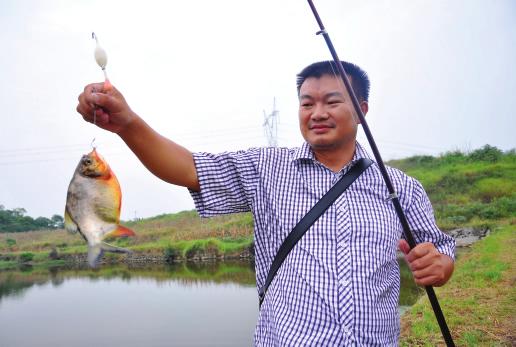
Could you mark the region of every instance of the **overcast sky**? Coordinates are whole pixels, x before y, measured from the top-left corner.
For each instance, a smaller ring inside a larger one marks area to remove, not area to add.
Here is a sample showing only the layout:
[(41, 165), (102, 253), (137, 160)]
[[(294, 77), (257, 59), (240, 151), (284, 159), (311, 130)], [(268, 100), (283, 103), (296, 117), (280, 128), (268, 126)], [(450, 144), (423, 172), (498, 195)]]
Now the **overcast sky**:
[[(63, 214), (68, 185), (81, 155), (90, 151), (92, 138), (96, 138), (97, 149), (108, 161), (119, 179), (123, 192), (122, 219), (144, 217), (194, 208), (186, 189), (168, 185), (148, 173), (118, 137), (84, 122), (76, 112), (77, 97), (86, 84), (102, 80), (103, 76), (93, 57), (94, 45), (90, 32), (95, 31), (109, 58), (107, 70), (112, 83), (122, 91), (132, 108), (159, 132), (194, 151), (218, 152), (267, 145), (263, 129), (264, 111), (271, 112), (275, 97), (279, 116), (278, 142), (280, 146), (298, 146), (303, 142), (298, 130), (295, 74), (310, 63), (331, 58), (323, 38), (314, 34), (318, 28), (306, 0), (145, 1), (1, 0), (0, 5), (0, 104), (2, 112), (0, 128), (0, 203), (9, 209), (23, 206), (32, 217)], [(472, 150), (489, 143), (504, 150), (516, 147), (516, 96), (516, 2), (511, 0), (403, 1), (364, 0), (360, 1), (320, 0), (315, 3), (341, 59), (355, 62), (369, 73), (372, 85), (367, 120), (385, 160), (419, 154), (437, 155), (450, 150)]]

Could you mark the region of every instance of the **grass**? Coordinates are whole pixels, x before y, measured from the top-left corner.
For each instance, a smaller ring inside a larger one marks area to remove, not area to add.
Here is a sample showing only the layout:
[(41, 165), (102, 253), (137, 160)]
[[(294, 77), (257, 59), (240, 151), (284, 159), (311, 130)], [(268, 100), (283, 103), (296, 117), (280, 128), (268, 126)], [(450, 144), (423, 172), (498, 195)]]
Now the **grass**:
[[(516, 278), (516, 254), (513, 250), (516, 246), (515, 223), (502, 226), (487, 237), (473, 245), (472, 250), (457, 260), (453, 277), (447, 285), (441, 288), (436, 288), (436, 292), (455, 342), (459, 346), (512, 346), (516, 341), (516, 292), (514, 285)], [(400, 344), (404, 346), (433, 346), (444, 345), (440, 331), (428, 300), (426, 296), (420, 299), (402, 318), (402, 332), (400, 340)]]
[[(242, 214), (228, 215), (207, 219), (201, 219), (195, 211), (185, 211), (174, 214), (166, 214), (143, 220), (121, 223), (135, 230), (136, 237), (115, 239), (107, 241), (117, 246), (130, 249), (135, 252), (150, 254), (154, 256), (163, 256), (171, 260), (197, 258), (205, 256), (217, 257), (228, 256), (235, 256), (247, 251), (251, 247), (253, 239), (253, 223), (251, 214)], [(87, 247), (82, 237), (78, 234), (70, 234), (63, 230), (48, 230), (16, 233), (0, 233), (0, 261), (17, 261), (29, 263), (39, 263), (49, 260), (50, 254), (54, 249), (59, 255), (80, 254), (87, 254)], [(107, 253), (106, 257), (117, 259), (118, 255)]]
[(425, 188), (433, 205), (437, 223), (443, 231), (466, 226), (488, 228), (502, 221), (508, 221), (516, 217), (516, 155), (514, 151), (503, 153), (493, 147), (486, 146), (468, 154), (457, 152), (446, 153), (438, 157), (424, 156), (415, 156), (407, 159), (390, 161), (389, 164), (400, 169), (419, 180)]

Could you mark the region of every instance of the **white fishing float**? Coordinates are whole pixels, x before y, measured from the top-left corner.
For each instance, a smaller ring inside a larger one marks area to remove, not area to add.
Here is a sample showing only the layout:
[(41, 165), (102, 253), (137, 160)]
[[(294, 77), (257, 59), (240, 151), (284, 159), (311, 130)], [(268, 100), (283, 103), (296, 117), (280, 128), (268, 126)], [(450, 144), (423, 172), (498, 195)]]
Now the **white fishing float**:
[(94, 56), (97, 63), (102, 70), (104, 74), (105, 79), (104, 86), (104, 90), (110, 89), (111, 85), (107, 76), (106, 68), (108, 60), (107, 54), (103, 47), (100, 46), (98, 38), (94, 32), (92, 32), (92, 38), (95, 39), (96, 45), (94, 53)]

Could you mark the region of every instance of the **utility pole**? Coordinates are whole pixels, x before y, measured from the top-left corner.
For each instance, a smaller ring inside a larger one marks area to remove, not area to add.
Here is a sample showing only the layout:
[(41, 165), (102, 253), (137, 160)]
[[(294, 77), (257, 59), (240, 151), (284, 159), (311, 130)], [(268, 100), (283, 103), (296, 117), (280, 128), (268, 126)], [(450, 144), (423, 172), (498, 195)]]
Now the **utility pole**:
[(278, 143), (277, 142), (277, 127), (279, 112), (280, 111), (276, 110), (275, 97), (273, 100), (273, 108), (272, 112), (268, 115), (266, 113), (264, 109), (264, 122), (263, 124), (264, 132), (268, 142), (268, 146), (273, 147), (277, 147)]

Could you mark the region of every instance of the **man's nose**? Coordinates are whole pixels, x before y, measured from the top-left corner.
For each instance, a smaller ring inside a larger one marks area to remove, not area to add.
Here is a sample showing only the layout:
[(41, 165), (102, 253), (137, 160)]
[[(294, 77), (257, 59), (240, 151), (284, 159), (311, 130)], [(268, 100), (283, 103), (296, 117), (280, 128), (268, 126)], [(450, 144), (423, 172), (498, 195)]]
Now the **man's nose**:
[(328, 116), (329, 116), (325, 106), (322, 104), (316, 103), (314, 106), (313, 111), (311, 117), (314, 120), (323, 120), (328, 118)]

